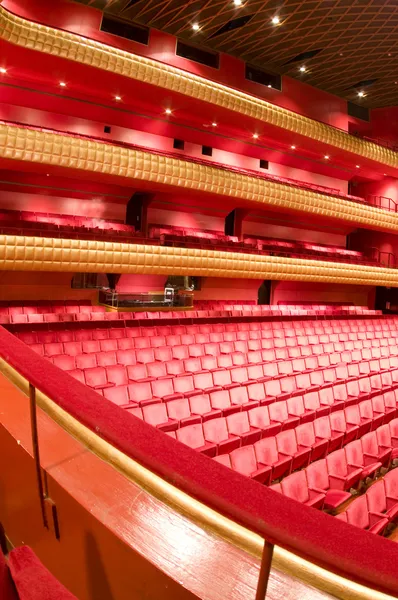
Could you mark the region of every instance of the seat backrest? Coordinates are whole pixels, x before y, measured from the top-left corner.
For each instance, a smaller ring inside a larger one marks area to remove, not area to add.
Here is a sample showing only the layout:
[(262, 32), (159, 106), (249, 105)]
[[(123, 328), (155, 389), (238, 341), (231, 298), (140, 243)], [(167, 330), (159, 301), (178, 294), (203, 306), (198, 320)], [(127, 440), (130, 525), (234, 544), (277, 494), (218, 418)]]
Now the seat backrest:
[(281, 481), (281, 485), (282, 493), (287, 496), (293, 499), (303, 503), (307, 502), (309, 499), (309, 493), (306, 475), (305, 470), (293, 473)]
[(176, 436), (179, 441), (193, 448), (199, 448), (205, 445), (205, 441), (201, 424), (195, 424), (180, 428), (176, 432)]
[(394, 469), (386, 474), (384, 478), (384, 482), (386, 495), (387, 498), (395, 500), (398, 504), (398, 469)]
[(387, 509), (387, 503), (385, 485), (383, 480), (379, 480), (367, 490), (366, 495), (368, 504), (368, 508), (370, 512), (377, 513), (385, 513)]
[(307, 480), (309, 489), (329, 490), (329, 476), (327, 466), (326, 459), (321, 459), (310, 464), (306, 469)]
[(346, 511), (348, 523), (365, 530), (369, 528), (369, 512), (368, 508), (366, 495), (362, 495), (364, 496), (360, 496), (352, 502)]
[(296, 430), (296, 437), (298, 445), (306, 446), (311, 448), (315, 443), (315, 435), (313, 423), (304, 423), (296, 427), (295, 432)]
[(293, 456), (297, 451), (297, 444), (295, 431), (291, 429), (290, 430), (282, 431), (276, 435), (276, 440), (278, 451), (283, 454), (285, 454), (289, 456)]
[(243, 412), (238, 412), (227, 416), (226, 418), (228, 430), (231, 434), (237, 435), (239, 436), (246, 433), (250, 431), (250, 426), (247, 411), (241, 411)]
[(278, 461), (278, 457), (279, 455), (276, 443), (275, 437), (268, 437), (270, 438), (265, 438), (255, 443), (253, 447), (254, 447), (257, 462), (269, 466), (271, 466)]
[(339, 474), (337, 475), (345, 476), (348, 474), (348, 470), (346, 457), (344, 449), (340, 449), (335, 451), (328, 455), (326, 459), (327, 463), (328, 471), (330, 475)]
[(203, 430), (206, 441), (212, 441), (210, 442), (219, 443), (229, 438), (226, 420), (223, 416), (218, 418), (203, 422)]
[(267, 406), (261, 406), (252, 409), (248, 411), (248, 416), (250, 425), (257, 428), (262, 429), (266, 429), (270, 425), (270, 421), (269, 414)]
[(364, 459), (362, 447), (361, 440), (355, 440), (348, 444), (345, 448), (346, 458), (349, 465), (359, 466), (360, 467), (364, 465)]
[(245, 446), (235, 450), (230, 453), (230, 457), (232, 468), (242, 474), (249, 476), (257, 470), (257, 462), (256, 457), (253, 446)]

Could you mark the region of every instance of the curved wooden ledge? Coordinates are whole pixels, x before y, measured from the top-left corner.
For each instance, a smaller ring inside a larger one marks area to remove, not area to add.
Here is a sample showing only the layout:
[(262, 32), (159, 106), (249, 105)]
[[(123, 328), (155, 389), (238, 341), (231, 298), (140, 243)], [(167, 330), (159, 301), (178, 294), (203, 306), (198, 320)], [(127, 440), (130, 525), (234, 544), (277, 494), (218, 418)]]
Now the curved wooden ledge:
[(340, 149), (391, 167), (398, 167), (398, 153), (368, 141), (362, 140), (327, 125), (297, 114), (250, 95), (148, 58), (129, 53), (81, 36), (32, 22), (15, 15), (0, 6), (0, 35), (4, 40), (16, 45), (91, 66), (172, 91), (248, 116), (269, 124), (325, 143)]
[(146, 183), (157, 189), (184, 189), (231, 199), (236, 202), (252, 203), (254, 207), (267, 206), (294, 211), (298, 211), (317, 216), (329, 217), (377, 230), (398, 231), (398, 215), (390, 211), (299, 188), (214, 167), (134, 148), (128, 148), (86, 138), (66, 134), (20, 126), (2, 122), (0, 126), (0, 158), (67, 169), (80, 170), (97, 175), (128, 178)]
[[(231, 521), (170, 484), (118, 450), (79, 422), (44, 394), (37, 390), (36, 395), (37, 404), (47, 415), (83, 445), (126, 477), (166, 504), (198, 524), (261, 560), (264, 540), (260, 536)], [(321, 568), (279, 547), (274, 548), (273, 567), (299, 579), (310, 585), (344, 600), (393, 600), (393, 597), (365, 587)], [(0, 358), (0, 371), (27, 396), (29, 396), (29, 382), (4, 360)]]
[(398, 286), (398, 270), (378, 267), (315, 260), (290, 258), (208, 250), (81, 240), (0, 235), (0, 270), (17, 271), (84, 272), (165, 274), (220, 277), (229, 278), (287, 280), (294, 281), (333, 282), (337, 284)]

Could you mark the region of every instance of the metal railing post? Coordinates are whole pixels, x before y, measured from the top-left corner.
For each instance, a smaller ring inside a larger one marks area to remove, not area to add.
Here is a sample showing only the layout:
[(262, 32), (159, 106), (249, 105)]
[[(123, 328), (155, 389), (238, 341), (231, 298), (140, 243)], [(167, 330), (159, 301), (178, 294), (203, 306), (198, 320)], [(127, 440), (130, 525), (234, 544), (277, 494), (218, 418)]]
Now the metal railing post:
[(43, 522), (44, 527), (48, 528), (48, 522), (45, 507), (44, 485), (43, 485), (39, 446), (37, 422), (36, 390), (36, 389), (30, 382), (29, 387), (30, 411), (31, 428), (33, 452), (33, 455), (35, 463), (37, 486)]
[(256, 594), (255, 600), (264, 600), (266, 597), (269, 578), (272, 562), (273, 552), (274, 546), (265, 540), (264, 541), (264, 546), (262, 556), (259, 576)]

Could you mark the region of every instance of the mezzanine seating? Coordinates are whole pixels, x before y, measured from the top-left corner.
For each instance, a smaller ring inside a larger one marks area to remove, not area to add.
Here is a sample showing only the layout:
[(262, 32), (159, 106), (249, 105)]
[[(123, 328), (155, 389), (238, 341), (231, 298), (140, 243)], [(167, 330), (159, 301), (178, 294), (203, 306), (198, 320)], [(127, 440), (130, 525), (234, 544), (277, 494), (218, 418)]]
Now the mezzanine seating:
[[(313, 320), (267, 321), (263, 320), (203, 323), (132, 327), (111, 323), (106, 327), (68, 329), (68, 322), (62, 330), (21, 332), (16, 334), (43, 356), (128, 412), (190, 447), (211, 457), (226, 466), (311, 506), (334, 512), (350, 501), (352, 488), (363, 492), (369, 483), (393, 466), (398, 457), (398, 318), (366, 318), (355, 315), (356, 307), (333, 307), (344, 313), (344, 318)], [(241, 305), (241, 314), (257, 314), (257, 306)], [(235, 308), (228, 304), (216, 308)]]

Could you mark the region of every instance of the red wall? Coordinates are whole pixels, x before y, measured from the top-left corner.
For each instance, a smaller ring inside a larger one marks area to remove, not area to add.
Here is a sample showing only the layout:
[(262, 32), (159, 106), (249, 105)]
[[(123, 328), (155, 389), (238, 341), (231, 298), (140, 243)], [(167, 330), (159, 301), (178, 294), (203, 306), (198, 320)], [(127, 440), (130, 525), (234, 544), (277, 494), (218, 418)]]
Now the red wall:
[(150, 42), (147, 46), (99, 31), (101, 20), (101, 11), (77, 4), (72, 4), (64, 0), (59, 0), (55, 3), (49, 0), (4, 0), (3, 5), (10, 10), (24, 17), (88, 37), (127, 51), (149, 57), (201, 76), (247, 92), (277, 105), (343, 129), (348, 131), (348, 120), (346, 102), (342, 99), (312, 87), (300, 81), (287, 77), (283, 77), (283, 90), (280, 92), (245, 80), (245, 62), (225, 54), (220, 55), (220, 69), (210, 68), (182, 58), (175, 55), (176, 37), (151, 29)]
[(387, 198), (391, 198), (394, 202), (398, 204), (398, 183), (397, 179), (390, 177), (385, 177), (378, 181), (374, 181), (358, 184), (355, 189), (355, 193), (365, 198), (372, 195), (382, 197), (381, 205), (388, 208), (390, 204)]

